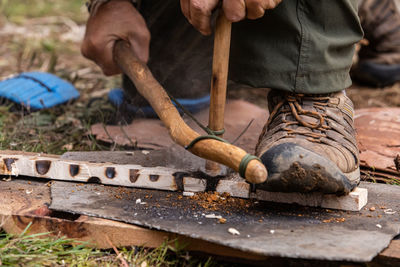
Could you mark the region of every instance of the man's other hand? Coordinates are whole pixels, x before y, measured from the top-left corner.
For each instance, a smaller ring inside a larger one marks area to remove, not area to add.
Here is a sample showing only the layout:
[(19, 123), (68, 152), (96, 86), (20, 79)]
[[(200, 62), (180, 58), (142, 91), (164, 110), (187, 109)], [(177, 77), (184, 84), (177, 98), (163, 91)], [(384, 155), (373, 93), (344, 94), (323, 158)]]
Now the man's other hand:
[(93, 61), (100, 66), (105, 75), (114, 75), (122, 72), (113, 60), (113, 48), (116, 41), (121, 39), (129, 42), (134, 52), (141, 61), (147, 62), (149, 54), (150, 33), (143, 18), (140, 14), (129, 1), (119, 0), (109, 2), (100, 6), (95, 14), (92, 14), (88, 21), (85, 36), (81, 47), (81, 51), (84, 56)]
[[(266, 10), (275, 8), (282, 0), (222, 0), (222, 6), (228, 20), (232, 22), (237, 22), (246, 18), (251, 19), (256, 19), (262, 17)], [(192, 25), (205, 36), (211, 34), (210, 18), (213, 10), (216, 8), (220, 0), (180, 0), (182, 12)]]

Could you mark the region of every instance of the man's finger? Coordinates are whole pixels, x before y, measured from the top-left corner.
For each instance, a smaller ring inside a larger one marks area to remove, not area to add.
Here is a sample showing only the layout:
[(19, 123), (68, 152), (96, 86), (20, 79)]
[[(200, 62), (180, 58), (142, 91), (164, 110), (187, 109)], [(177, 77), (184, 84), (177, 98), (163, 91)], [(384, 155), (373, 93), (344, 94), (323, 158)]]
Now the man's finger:
[(283, 0), (263, 0), (263, 5), (266, 11), (268, 9), (273, 9), (279, 5), (282, 1)]
[(203, 34), (206, 35), (212, 34), (210, 21), (212, 10), (216, 7), (211, 4), (215, 1), (213, 1), (207, 2), (209, 1), (196, 0), (192, 0), (190, 3), (190, 21), (193, 26)]
[(191, 17), (190, 19), (190, 0), (180, 0), (181, 8), (182, 12), (186, 18), (190, 21)]
[(232, 22), (237, 22), (244, 19), (246, 16), (246, 7), (245, 0), (224, 0), (223, 3), (223, 8), (226, 18)]
[(140, 35), (141, 36), (130, 36), (129, 38), (129, 42), (135, 54), (138, 58), (140, 60), (145, 63), (147, 63), (149, 56), (150, 36), (150, 32), (146, 29), (147, 30), (139, 33), (136, 33)]
[(108, 76), (119, 74), (121, 73), (121, 71), (115, 62), (113, 56), (113, 50), (115, 42), (116, 41), (111, 41), (106, 44), (106, 45), (103, 51), (103, 53), (98, 53), (98, 57), (95, 61), (100, 67), (105, 75)]
[(245, 0), (247, 14), (247, 18), (252, 19), (257, 19), (262, 17), (265, 13), (265, 11), (268, 0), (261, 0), (263, 1), (257, 0)]
[[(108, 76), (120, 73), (120, 71), (118, 67), (115, 63), (113, 59), (112, 51), (114, 43), (114, 41), (110, 41), (106, 43), (103, 41), (104, 37), (98, 34), (91, 34), (92, 38), (85, 38), (82, 44), (81, 48), (81, 52), (83, 56), (89, 59), (94, 61), (102, 70), (104, 74)], [(93, 38), (94, 35), (97, 38)]]

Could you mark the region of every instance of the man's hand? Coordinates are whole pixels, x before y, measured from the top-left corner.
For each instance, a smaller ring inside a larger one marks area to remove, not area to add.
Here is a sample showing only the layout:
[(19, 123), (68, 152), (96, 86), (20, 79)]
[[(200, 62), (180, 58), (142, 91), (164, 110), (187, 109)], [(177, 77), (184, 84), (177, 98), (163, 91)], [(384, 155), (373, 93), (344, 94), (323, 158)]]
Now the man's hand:
[(81, 48), (82, 54), (89, 59), (93, 60), (96, 64), (100, 66), (105, 75), (114, 75), (122, 72), (113, 60), (113, 48), (116, 41), (121, 39), (129, 42), (137, 57), (144, 62), (147, 62), (149, 54), (150, 33), (143, 18), (129, 1), (119, 0), (109, 2), (100, 6), (95, 14), (90, 17), (88, 21), (85, 36)]
[[(266, 10), (275, 8), (282, 0), (222, 0), (222, 6), (228, 20), (232, 22), (237, 22), (246, 18), (251, 19), (256, 19), (262, 17)], [(213, 11), (221, 0), (180, 0), (182, 11), (185, 16), (193, 26), (203, 34), (207, 35), (211, 34), (210, 18)]]

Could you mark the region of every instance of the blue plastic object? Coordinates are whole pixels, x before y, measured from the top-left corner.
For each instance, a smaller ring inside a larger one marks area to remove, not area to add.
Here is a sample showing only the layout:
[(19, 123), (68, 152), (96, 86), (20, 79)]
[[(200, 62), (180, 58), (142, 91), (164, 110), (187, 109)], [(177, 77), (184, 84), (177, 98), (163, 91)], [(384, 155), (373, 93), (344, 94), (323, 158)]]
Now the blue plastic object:
[(70, 100), (78, 98), (80, 94), (74, 87), (72, 84), (52, 74), (40, 72), (26, 72), (0, 82), (0, 97), (14, 102), (32, 110), (36, 110), (48, 108), (64, 103)]
[[(126, 101), (125, 96), (123, 89), (114, 89), (109, 92), (108, 96), (109, 100), (112, 104), (118, 108), (122, 109), (122, 106), (124, 106), (123, 109), (132, 114), (139, 112), (145, 117), (149, 118), (153, 118), (157, 117), (157, 115), (151, 106), (146, 106), (138, 107)], [(199, 98), (193, 99), (183, 99), (177, 98), (176, 100), (190, 112), (193, 113), (199, 112), (203, 109), (208, 107), (210, 102), (210, 94)], [(182, 114), (184, 112), (177, 106), (178, 111)], [(172, 101), (175, 106), (177, 105)]]

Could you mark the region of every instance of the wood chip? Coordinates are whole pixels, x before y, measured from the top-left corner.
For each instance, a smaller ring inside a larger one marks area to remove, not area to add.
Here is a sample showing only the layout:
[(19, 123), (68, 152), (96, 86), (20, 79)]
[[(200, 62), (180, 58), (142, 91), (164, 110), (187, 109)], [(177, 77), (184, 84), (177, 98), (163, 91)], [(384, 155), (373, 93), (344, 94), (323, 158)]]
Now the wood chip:
[(396, 213), (396, 211), (394, 211), (391, 209), (386, 209), (385, 208), (384, 213), (388, 215), (392, 215)]
[(234, 228), (229, 228), (228, 231), (230, 234), (235, 235), (240, 235), (240, 232)]
[(219, 223), (224, 224), (227, 222), (227, 219), (223, 218), (220, 218), (219, 221)]
[(205, 218), (212, 219), (221, 219), (222, 217), (223, 216), (212, 214), (207, 214), (206, 213)]
[(194, 192), (189, 192), (185, 191), (181, 194), (184, 194), (182, 195), (186, 197), (190, 197), (194, 196)]

